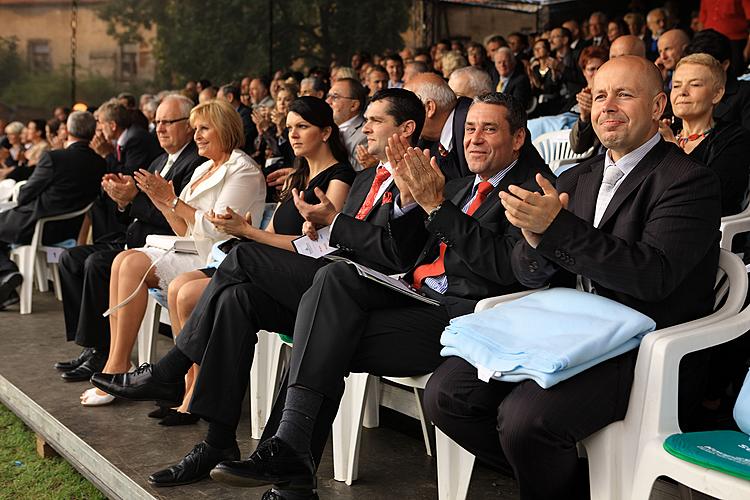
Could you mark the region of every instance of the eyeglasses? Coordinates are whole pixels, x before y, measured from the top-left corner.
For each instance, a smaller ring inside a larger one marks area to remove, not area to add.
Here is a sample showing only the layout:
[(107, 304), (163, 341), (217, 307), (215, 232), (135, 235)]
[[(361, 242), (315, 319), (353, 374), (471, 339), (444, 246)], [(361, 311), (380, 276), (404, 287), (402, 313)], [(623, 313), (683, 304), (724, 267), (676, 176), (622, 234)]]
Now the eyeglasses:
[(334, 93), (330, 93), (326, 96), (334, 102), (339, 99), (345, 99), (356, 100), (358, 99), (352, 97), (344, 96)]
[(155, 120), (154, 123), (157, 127), (163, 124), (163, 125), (167, 126), (182, 121), (187, 120), (190, 118), (188, 117), (182, 117), (184, 118), (180, 118), (172, 120)]

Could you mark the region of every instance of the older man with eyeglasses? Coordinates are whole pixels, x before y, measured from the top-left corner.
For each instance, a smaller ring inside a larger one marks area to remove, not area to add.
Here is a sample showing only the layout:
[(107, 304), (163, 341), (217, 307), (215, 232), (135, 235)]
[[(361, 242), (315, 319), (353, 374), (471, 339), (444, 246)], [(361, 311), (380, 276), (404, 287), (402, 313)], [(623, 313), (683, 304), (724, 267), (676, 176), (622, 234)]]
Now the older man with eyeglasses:
[[(62, 285), (63, 304), (67, 341), (74, 341), (85, 349), (73, 360), (58, 363), (54, 366), (62, 371), (62, 378), (66, 381), (87, 381), (94, 372), (100, 371), (105, 364), (109, 347), (109, 321), (101, 315), (108, 308), (110, 268), (115, 256), (127, 247), (136, 248), (144, 246), (147, 234), (172, 234), (172, 230), (162, 214), (145, 195), (139, 191), (131, 175), (115, 174), (106, 174), (102, 180), (102, 187), (108, 196), (117, 205), (119, 221), (129, 222), (124, 240), (113, 241), (95, 241), (93, 245), (78, 246), (63, 253), (59, 262)], [(163, 154), (154, 160), (148, 168), (152, 172), (159, 172), (162, 177), (173, 182), (176, 191), (180, 192), (190, 179), (194, 169), (206, 159), (199, 157), (192, 137), (193, 131), (187, 121), (194, 102), (184, 96), (167, 96), (156, 110), (156, 132)]]
[[(355, 170), (359, 171), (370, 166), (361, 154), (357, 154), (358, 145), (366, 148), (367, 139), (362, 130), (365, 122), (363, 113), (366, 106), (367, 90), (356, 80), (349, 78), (345, 78), (336, 81), (329, 90), (326, 101), (332, 109), (334, 121), (339, 128), (340, 134), (348, 153), (350, 163)], [(364, 162), (359, 161), (361, 156)]]

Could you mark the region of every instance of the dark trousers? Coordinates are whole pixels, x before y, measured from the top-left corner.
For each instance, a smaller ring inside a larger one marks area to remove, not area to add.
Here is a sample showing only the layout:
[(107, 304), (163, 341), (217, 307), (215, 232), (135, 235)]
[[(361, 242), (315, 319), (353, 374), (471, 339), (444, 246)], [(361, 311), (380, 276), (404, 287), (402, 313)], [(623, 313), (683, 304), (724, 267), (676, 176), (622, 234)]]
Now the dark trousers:
[(637, 349), (604, 362), (550, 388), (543, 389), (533, 381), (510, 383), (496, 381), (484, 382), (477, 379), (477, 369), (464, 360), (456, 357), (448, 358), (432, 375), (425, 390), (424, 403), (427, 417), (444, 432), (481, 461), (515, 476), (518, 481), (523, 499), (588, 498), (587, 469), (578, 457), (575, 443), (625, 416), (634, 372)]
[(78, 345), (100, 349), (107, 353), (109, 348), (110, 338), (109, 319), (101, 316), (109, 306), (109, 287), (112, 261), (124, 248), (124, 244), (112, 243), (99, 243), (99, 244), (80, 246), (65, 251), (60, 257), (59, 268), (61, 277), (64, 315), (67, 341), (75, 340)]
[(236, 245), (215, 273), (177, 339), (177, 348), (201, 367), (189, 411), (210, 421), (216, 421), (235, 428), (239, 420), (258, 331), (262, 329), (292, 336), (298, 303), (311, 284), (316, 271), (329, 261), (312, 259), (287, 251), (251, 242)]
[(294, 345), (288, 382), (276, 400), (262, 439), (272, 436), (279, 423), (285, 400), (285, 387), (295, 385), (306, 387), (324, 395), (324, 400), (315, 422), (311, 445), (313, 457), (318, 465), (337, 412), (344, 387), (344, 377), (351, 372), (365, 372), (377, 375), (398, 376), (414, 376), (432, 372), (440, 363), (440, 334), (450, 319), (446, 307), (428, 305), (387, 289), (369, 280), (360, 277), (351, 265), (339, 262), (331, 264), (318, 271), (311, 287), (304, 295), (300, 304), (294, 331)]
[(10, 246), (8, 243), (0, 241), (0, 277), (13, 272), (17, 272), (18, 268), (14, 262), (10, 258)]

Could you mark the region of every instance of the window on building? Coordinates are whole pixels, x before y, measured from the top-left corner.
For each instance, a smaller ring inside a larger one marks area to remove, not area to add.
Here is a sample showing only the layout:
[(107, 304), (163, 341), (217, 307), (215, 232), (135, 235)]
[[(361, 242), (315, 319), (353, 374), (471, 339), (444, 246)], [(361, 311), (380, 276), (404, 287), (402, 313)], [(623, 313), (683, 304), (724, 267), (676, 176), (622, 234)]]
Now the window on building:
[(43, 39), (33, 39), (28, 41), (28, 56), (30, 69), (34, 71), (50, 71), (52, 68), (51, 52), (49, 40)]
[(120, 74), (122, 79), (125, 80), (133, 79), (137, 77), (137, 69), (138, 49), (135, 44), (126, 44), (121, 47), (121, 53)]

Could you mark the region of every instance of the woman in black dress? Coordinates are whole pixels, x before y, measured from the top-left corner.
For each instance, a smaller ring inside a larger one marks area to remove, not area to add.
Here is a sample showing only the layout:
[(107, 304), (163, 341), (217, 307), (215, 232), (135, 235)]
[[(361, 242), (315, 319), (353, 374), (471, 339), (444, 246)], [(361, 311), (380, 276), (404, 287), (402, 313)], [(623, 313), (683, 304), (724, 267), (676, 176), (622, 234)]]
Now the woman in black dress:
[(726, 79), (725, 73), (720, 63), (709, 54), (697, 53), (684, 57), (677, 65), (672, 79), (671, 102), (673, 111), (675, 116), (682, 119), (682, 130), (675, 136), (669, 128), (666, 121), (661, 124), (660, 131), (665, 140), (674, 142), (692, 157), (697, 159), (716, 172), (720, 180), (722, 203), (722, 217), (742, 212), (745, 197), (748, 189), (750, 140), (750, 133), (738, 124), (730, 122), (715, 121), (713, 117), (714, 108), (723, 98)]
[[(339, 211), (343, 206), (356, 173), (348, 163), (348, 155), (333, 119), (332, 109), (320, 98), (306, 96), (296, 99), (291, 105), (286, 120), (289, 142), (296, 155), (292, 172), (288, 177), (271, 221), (265, 230), (256, 228), (242, 215), (227, 209), (228, 216), (212, 215), (208, 217), (219, 230), (238, 238), (229, 240), (220, 247), (225, 254), (236, 244), (253, 244), (260, 243), (288, 250), (295, 251), (291, 241), (301, 236), (304, 220), (295, 207), (292, 190), (297, 189), (308, 204), (320, 203), (314, 192), (315, 187), (320, 188)], [(172, 325), (173, 334), (177, 336), (215, 271), (213, 267), (181, 274), (170, 283), (168, 297), (170, 311), (174, 311)], [(197, 367), (193, 367), (187, 378), (186, 393), (182, 404), (176, 411), (165, 410), (152, 412), (152, 416), (164, 417), (161, 423), (165, 425), (182, 425), (196, 422), (197, 418), (187, 413), (192, 393), (192, 383), (197, 375)]]

